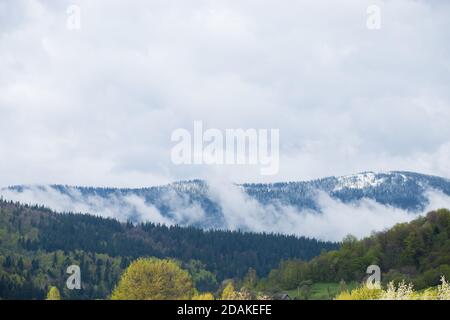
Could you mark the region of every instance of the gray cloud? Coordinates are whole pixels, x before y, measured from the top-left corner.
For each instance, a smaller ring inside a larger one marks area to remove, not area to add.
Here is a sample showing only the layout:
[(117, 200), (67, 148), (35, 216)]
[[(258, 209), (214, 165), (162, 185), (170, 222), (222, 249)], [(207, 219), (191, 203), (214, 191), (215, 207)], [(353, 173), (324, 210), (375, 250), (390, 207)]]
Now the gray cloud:
[[(225, 176), (234, 181), (298, 180), (370, 170), (412, 170), (449, 177), (450, 167), (450, 91), (450, 44), (450, 4), (445, 1), (377, 1), (345, 0), (335, 4), (325, 0), (313, 1), (178, 1), (59, 1), (20, 0), (0, 3), (0, 185), (63, 183), (79, 185), (148, 186), (193, 177)], [(280, 174), (269, 177), (259, 176), (259, 168), (236, 166), (225, 167), (173, 166), (170, 160), (170, 132), (178, 127), (191, 128), (194, 120), (202, 120), (210, 128), (280, 128), (281, 140)], [(381, 6), (382, 28), (378, 32), (366, 29), (366, 7), (374, 2)], [(71, 31), (66, 28), (66, 8), (74, 2), (82, 9), (82, 30)]]

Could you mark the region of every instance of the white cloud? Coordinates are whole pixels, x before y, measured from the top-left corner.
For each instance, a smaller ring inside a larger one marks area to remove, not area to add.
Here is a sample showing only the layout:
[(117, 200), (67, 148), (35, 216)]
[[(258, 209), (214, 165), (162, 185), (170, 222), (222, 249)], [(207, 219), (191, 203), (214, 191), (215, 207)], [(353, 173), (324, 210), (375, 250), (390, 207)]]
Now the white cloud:
[[(0, 3), (0, 185), (60, 183), (74, 185), (146, 186), (187, 178), (207, 178), (213, 174), (220, 174), (236, 181), (298, 180), (370, 170), (412, 170), (449, 177), (450, 95), (448, 88), (450, 81), (450, 4), (445, 1), (381, 1), (347, 0), (334, 3), (325, 0), (309, 1), (183, 1), (175, 3), (161, 0), (56, 1), (19, 0)], [(191, 128), (194, 120), (201, 120), (210, 128), (280, 128), (281, 149), (280, 174), (269, 177), (260, 176), (258, 168), (237, 166), (226, 167), (172, 166), (170, 159), (170, 132), (177, 128)], [(381, 5), (382, 27), (378, 32), (366, 29), (366, 7), (374, 3)], [(67, 6), (75, 3), (81, 7), (82, 30), (71, 31), (66, 28)]]
[(381, 204), (371, 199), (363, 199), (350, 203), (344, 203), (339, 200), (332, 198), (324, 192), (318, 192), (316, 201), (321, 213), (309, 210), (299, 210), (293, 207), (273, 204), (263, 205), (245, 194), (240, 188), (234, 185), (214, 182), (210, 186), (214, 197), (220, 204), (224, 213), (227, 229), (235, 230), (239, 229), (260, 232), (270, 232), (312, 237), (324, 240), (341, 241), (346, 235), (351, 234), (361, 238), (369, 235), (373, 232), (385, 230), (400, 222), (408, 222), (430, 211), (442, 208), (450, 208), (450, 197), (437, 191), (431, 190), (426, 193), (429, 203), (422, 213), (414, 213), (390, 206)]
[(26, 204), (35, 205), (42, 205), (60, 213), (74, 212), (75, 213), (87, 213), (103, 217), (111, 217), (123, 222), (130, 220), (134, 222), (142, 222), (149, 221), (154, 223), (170, 225), (176, 224), (185, 225), (192, 225), (204, 219), (205, 213), (199, 204), (195, 203), (190, 203), (187, 198), (172, 192), (166, 192), (160, 200), (169, 208), (169, 216), (162, 215), (158, 209), (153, 205), (146, 202), (144, 198), (134, 194), (128, 194), (112, 193), (107, 196), (103, 196), (92, 194), (84, 194), (76, 188), (72, 187), (67, 187), (64, 193), (60, 192), (57, 188), (50, 186), (28, 186), (22, 190), (4, 189), (0, 190), (0, 195), (5, 199)]
[[(391, 227), (397, 223), (410, 221), (430, 211), (442, 208), (450, 208), (450, 197), (438, 191), (430, 190), (426, 193), (429, 203), (423, 212), (415, 213), (381, 204), (369, 199), (364, 199), (350, 203), (344, 203), (322, 192), (318, 192), (316, 202), (321, 211), (302, 210), (277, 203), (269, 204), (262, 204), (247, 195), (241, 188), (218, 177), (209, 182), (209, 196), (222, 209), (224, 223), (221, 228), (231, 230), (241, 230), (259, 232), (290, 234), (340, 242), (347, 234), (353, 234), (359, 238), (367, 236), (376, 231), (381, 231)], [(153, 222), (169, 225), (185, 225), (200, 224), (212, 216), (206, 214), (198, 203), (189, 201), (184, 195), (171, 192), (166, 192), (159, 200), (169, 208), (169, 215), (162, 215), (155, 206), (145, 202), (144, 198), (134, 195), (111, 195), (107, 197), (82, 195), (77, 189), (70, 188), (68, 194), (62, 194), (57, 189), (47, 186), (40, 187), (30, 187), (20, 192), (5, 189), (1, 191), (1, 195), (6, 199), (28, 204), (40, 204), (59, 212), (73, 212), (88, 213), (104, 217), (110, 217), (123, 221)]]
[(2, 190), (1, 195), (6, 199), (26, 204), (35, 204), (42, 205), (62, 213), (70, 212), (79, 213), (88, 213), (99, 216), (115, 218), (121, 221), (125, 221), (132, 219), (135, 221), (151, 221), (157, 223), (171, 224), (170, 220), (163, 217), (157, 209), (153, 206), (144, 202), (144, 200), (134, 195), (124, 196), (118, 197), (113, 195), (106, 198), (92, 195), (86, 196), (82, 195), (79, 190), (72, 188), (68, 188), (68, 194), (65, 194), (54, 188), (49, 186), (36, 186), (27, 188), (20, 192), (6, 189)]

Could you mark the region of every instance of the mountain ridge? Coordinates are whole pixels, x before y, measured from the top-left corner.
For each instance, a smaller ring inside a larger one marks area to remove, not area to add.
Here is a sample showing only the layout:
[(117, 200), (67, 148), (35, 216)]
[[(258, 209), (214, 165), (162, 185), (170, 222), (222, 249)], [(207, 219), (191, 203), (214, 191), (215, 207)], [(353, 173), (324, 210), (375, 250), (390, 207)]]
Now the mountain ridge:
[[(445, 203), (450, 203), (450, 179), (406, 171), (379, 172), (367, 171), (361, 173), (337, 177), (333, 176), (313, 180), (292, 182), (228, 184), (196, 179), (192, 180), (174, 182), (166, 185), (143, 188), (103, 188), (56, 185), (46, 186), (14, 186), (2, 189), (0, 193), (5, 199), (47, 206), (56, 211), (63, 212), (78, 212), (96, 214), (134, 222), (150, 221), (158, 223), (197, 227), (205, 229), (240, 229), (250, 231), (297, 232), (295, 228), (283, 220), (287, 216), (300, 227), (305, 221), (298, 221), (308, 214), (320, 214), (327, 210), (334, 210), (330, 205), (342, 210), (341, 204), (346, 205), (358, 215), (358, 207), (362, 204), (366, 207), (381, 205), (388, 209), (397, 209), (413, 214), (420, 214), (431, 207), (430, 192), (449, 199)], [(406, 221), (404, 216), (393, 222)], [(327, 206), (324, 210), (324, 201)]]
[[(279, 181), (267, 183), (259, 182), (232, 183), (237, 186), (251, 186), (260, 185), (271, 186), (301, 183), (314, 183), (334, 178), (339, 179), (351, 178), (357, 176), (369, 174), (380, 175), (398, 174), (413, 175), (425, 177), (441, 179), (450, 182), (450, 178), (440, 176), (436, 175), (404, 170), (380, 171), (373, 171), (369, 170), (355, 173), (336, 176), (335, 175), (312, 179), (297, 180)], [(63, 184), (26, 184), (10, 185), (6, 187), (1, 187), (1, 189), (13, 189), (15, 190), (26, 187), (41, 187), (45, 186), (58, 187), (63, 187), (83, 189), (96, 189), (119, 190), (137, 190), (157, 188), (168, 187), (196, 183), (207, 183), (207, 179), (194, 178), (192, 179), (178, 180), (168, 183), (150, 186), (134, 187), (122, 187), (100, 186), (85, 185)]]

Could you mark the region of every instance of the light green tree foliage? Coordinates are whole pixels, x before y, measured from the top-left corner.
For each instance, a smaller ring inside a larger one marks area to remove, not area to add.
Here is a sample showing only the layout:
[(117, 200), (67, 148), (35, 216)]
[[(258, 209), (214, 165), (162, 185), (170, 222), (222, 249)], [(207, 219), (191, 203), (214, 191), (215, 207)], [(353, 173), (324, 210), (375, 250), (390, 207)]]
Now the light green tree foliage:
[(212, 273), (206, 270), (205, 264), (200, 261), (196, 260), (191, 260), (186, 264), (182, 266), (189, 272), (193, 280), (194, 285), (197, 289), (203, 292), (208, 292), (215, 289), (217, 285), (217, 281), (216, 276)]
[(225, 287), (223, 291), (221, 296), (221, 300), (235, 300), (237, 292), (236, 294), (236, 292), (233, 283), (230, 281)]
[(355, 289), (350, 292), (346, 291), (340, 293), (335, 299), (338, 300), (375, 300), (380, 299), (381, 293), (382, 295), (382, 290), (380, 289), (370, 289), (366, 286), (362, 286), (360, 287)]
[(215, 300), (214, 295), (212, 293), (206, 292), (208, 293), (201, 293), (195, 294), (192, 298), (192, 300)]
[(177, 262), (167, 259), (163, 260), (152, 258), (140, 259), (133, 262), (126, 270), (123, 274), (117, 286), (112, 293), (111, 299), (116, 300), (174, 300), (191, 299), (194, 294), (194, 288), (192, 279), (188, 272), (182, 269)]
[[(230, 281), (225, 287), (223, 291), (221, 296), (221, 300), (253, 300), (254, 298), (251, 293), (246, 287), (242, 287), (240, 291), (236, 291), (234, 285), (232, 281)], [(257, 299), (260, 297), (256, 297)]]
[(46, 300), (61, 300), (61, 296), (59, 291), (57, 287), (52, 286), (51, 288), (50, 286), (49, 292), (48, 292)]

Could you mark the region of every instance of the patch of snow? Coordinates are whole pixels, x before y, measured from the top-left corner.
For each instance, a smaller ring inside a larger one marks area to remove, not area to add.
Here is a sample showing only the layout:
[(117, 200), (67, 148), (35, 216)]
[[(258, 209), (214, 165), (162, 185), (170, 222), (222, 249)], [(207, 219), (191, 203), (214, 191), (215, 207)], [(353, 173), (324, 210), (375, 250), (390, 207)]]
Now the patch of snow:
[(351, 175), (339, 177), (337, 179), (338, 181), (333, 190), (333, 191), (337, 191), (341, 190), (345, 188), (354, 189), (363, 189), (369, 187), (375, 187), (380, 185), (386, 180), (383, 178), (379, 178), (375, 173), (371, 172), (362, 173)]

